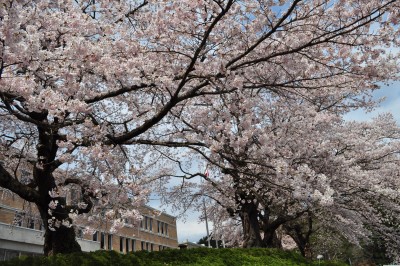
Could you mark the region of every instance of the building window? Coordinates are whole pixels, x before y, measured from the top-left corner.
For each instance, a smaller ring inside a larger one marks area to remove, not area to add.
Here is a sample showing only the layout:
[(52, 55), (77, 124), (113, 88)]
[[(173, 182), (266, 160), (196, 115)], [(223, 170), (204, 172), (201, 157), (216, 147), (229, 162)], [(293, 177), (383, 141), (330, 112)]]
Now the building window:
[(169, 236), (168, 235), (168, 224), (165, 224), (165, 235)]
[(141, 241), (141, 250), (145, 250), (145, 242), (143, 241)]
[(92, 240), (94, 241), (98, 241), (98, 231), (96, 231), (93, 235)]
[(103, 232), (101, 232), (100, 239), (101, 237), (100, 245), (101, 249), (104, 249), (105, 247), (105, 233)]
[(149, 217), (145, 216), (145, 228), (147, 231), (148, 227), (148, 218)]
[(129, 248), (129, 243), (130, 241), (127, 237), (125, 241), (126, 242), (125, 245), (125, 249), (126, 253), (128, 253), (130, 249)]
[(131, 251), (136, 251), (136, 242), (133, 238), (131, 241)]
[(152, 251), (154, 251), (154, 244), (150, 244), (151, 250)]
[(161, 233), (163, 236), (164, 232), (164, 224), (165, 223), (161, 222)]
[(146, 250), (149, 251), (149, 244), (150, 243), (146, 242)]
[(159, 246), (159, 251), (163, 250), (162, 249), (162, 246), (160, 244)]
[(149, 230), (152, 231), (153, 229), (153, 225), (152, 227), (153, 222), (153, 218), (149, 218)]
[(109, 234), (108, 237), (108, 250), (112, 250), (112, 235)]
[(120, 252), (123, 252), (124, 250), (123, 246), (124, 244), (124, 238), (122, 237), (120, 237)]
[(160, 228), (160, 221), (157, 221), (157, 233), (160, 233), (161, 229)]
[(143, 220), (144, 219), (140, 220), (140, 228), (143, 228)]

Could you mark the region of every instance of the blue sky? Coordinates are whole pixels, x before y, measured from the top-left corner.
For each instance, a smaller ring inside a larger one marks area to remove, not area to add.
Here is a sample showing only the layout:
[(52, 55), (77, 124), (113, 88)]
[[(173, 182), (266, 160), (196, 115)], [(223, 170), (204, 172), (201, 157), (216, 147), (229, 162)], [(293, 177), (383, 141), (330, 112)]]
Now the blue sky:
[[(383, 102), (371, 112), (367, 112), (364, 110), (360, 110), (354, 111), (346, 115), (345, 118), (347, 120), (368, 121), (380, 113), (389, 112), (393, 114), (400, 126), (400, 81), (391, 83), (388, 87), (383, 85), (381, 89), (374, 92), (373, 97), (376, 99), (384, 98)], [(187, 240), (192, 242), (196, 242), (201, 238), (206, 235), (206, 226), (204, 222), (199, 222), (200, 211), (190, 211), (185, 218), (177, 217), (178, 242), (183, 242)], [(167, 212), (173, 215), (178, 215), (170, 211), (170, 208), (160, 205), (158, 200), (153, 200), (148, 204), (151, 206)], [(210, 230), (212, 231), (212, 223), (209, 223)]]
[(365, 110), (360, 110), (354, 111), (346, 115), (344, 119), (348, 120), (367, 121), (376, 116), (380, 113), (384, 113), (389, 112), (393, 114), (396, 119), (398, 124), (400, 125), (400, 81), (394, 82), (388, 86), (384, 86), (379, 90), (375, 91), (373, 95), (375, 99), (385, 98), (383, 102), (376, 109), (371, 112), (365, 112)]

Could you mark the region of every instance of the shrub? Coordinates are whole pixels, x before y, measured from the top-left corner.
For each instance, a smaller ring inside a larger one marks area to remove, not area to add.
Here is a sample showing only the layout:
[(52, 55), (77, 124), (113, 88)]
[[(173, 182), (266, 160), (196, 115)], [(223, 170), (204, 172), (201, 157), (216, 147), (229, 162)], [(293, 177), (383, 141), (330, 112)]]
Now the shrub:
[[(120, 254), (114, 251), (99, 251), (88, 253), (59, 254), (51, 257), (23, 257), (17, 258), (4, 262), (0, 262), (1, 266), (9, 266), (13, 265), (22, 266), (42, 266), (46, 265), (55, 266), (107, 266), (111, 265), (126, 266), (199, 266), (207, 265), (214, 266), (292, 266), (297, 265), (301, 266), (312, 265), (319, 265), (318, 262), (311, 262), (306, 260), (297, 253), (273, 249), (215, 249), (199, 248), (184, 250), (172, 249), (155, 252), (142, 251), (125, 254)], [(342, 266), (346, 263), (327, 261), (321, 261), (321, 266)]]

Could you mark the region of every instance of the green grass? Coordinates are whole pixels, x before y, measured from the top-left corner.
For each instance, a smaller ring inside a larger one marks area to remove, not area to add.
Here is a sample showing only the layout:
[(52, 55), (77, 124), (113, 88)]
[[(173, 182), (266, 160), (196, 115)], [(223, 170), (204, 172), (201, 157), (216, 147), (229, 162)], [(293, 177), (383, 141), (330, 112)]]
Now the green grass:
[[(141, 251), (124, 255), (113, 251), (99, 251), (88, 253), (77, 253), (65, 255), (58, 255), (50, 257), (23, 257), (4, 262), (0, 262), (0, 265), (35, 266), (49, 265), (56, 266), (104, 266), (113, 265), (126, 266), (130, 265), (141, 266), (173, 266), (177, 265), (206, 266), (268, 266), (315, 265), (319, 265), (317, 261), (311, 262), (306, 260), (297, 253), (273, 249), (218, 249), (196, 248), (198, 249), (180, 250), (167, 250), (156, 252)], [(333, 262), (325, 262), (321, 261), (321, 266), (342, 266), (346, 265), (345, 263)]]

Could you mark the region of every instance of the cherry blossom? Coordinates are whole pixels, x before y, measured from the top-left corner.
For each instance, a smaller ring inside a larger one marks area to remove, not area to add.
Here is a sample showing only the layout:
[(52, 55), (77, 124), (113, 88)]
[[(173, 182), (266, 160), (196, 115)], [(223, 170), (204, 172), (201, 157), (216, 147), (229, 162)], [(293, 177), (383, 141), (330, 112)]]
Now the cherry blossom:
[[(0, 12), (0, 155), (3, 162), (0, 166), (0, 185), (37, 206), (46, 228), (44, 254), (71, 252), (80, 249), (74, 238), (73, 224), (79, 223), (96, 226), (94, 221), (104, 216), (113, 221), (113, 229), (123, 226), (122, 217), (139, 220), (138, 206), (145, 203), (149, 192), (149, 184), (159, 179), (154, 169), (163, 177), (170, 176), (170, 167), (160, 164), (165, 158), (172, 159), (177, 153), (175, 148), (187, 147), (206, 156), (214, 169), (223, 169), (221, 179), (213, 180), (227, 195), (236, 188), (242, 191), (236, 198), (227, 197), (225, 205), (238, 201), (253, 205), (258, 201), (250, 193), (260, 178), (272, 183), (275, 193), (285, 193), (276, 204), (283, 207), (289, 198), (301, 205), (311, 191), (315, 206), (334, 206), (337, 192), (336, 179), (315, 166), (314, 157), (331, 158), (331, 163), (342, 163), (340, 158), (325, 156), (341, 138), (324, 137), (331, 125), (340, 128), (340, 115), (355, 108), (373, 108), (369, 95), (379, 82), (397, 78), (399, 55), (391, 51), (399, 46), (399, 2), (394, 0), (370, 1), (365, 4), (355, 0), (334, 2), (321, 0), (295, 1), (252, 0), (244, 1), (225, 0), (213, 1), (161, 1), (139, 0), (132, 1), (12, 0), (3, 2)], [(374, 176), (368, 183), (368, 190), (394, 197), (394, 189), (380, 185)], [(346, 173), (359, 177), (366, 173), (352, 166)], [(77, 202), (68, 201), (72, 192), (81, 196)], [(288, 212), (292, 218), (299, 215), (294, 208)], [(22, 177), (22, 171), (31, 173), (28, 179)], [(286, 132), (293, 132), (286, 140)], [(237, 206), (231, 205), (234, 214)]]

